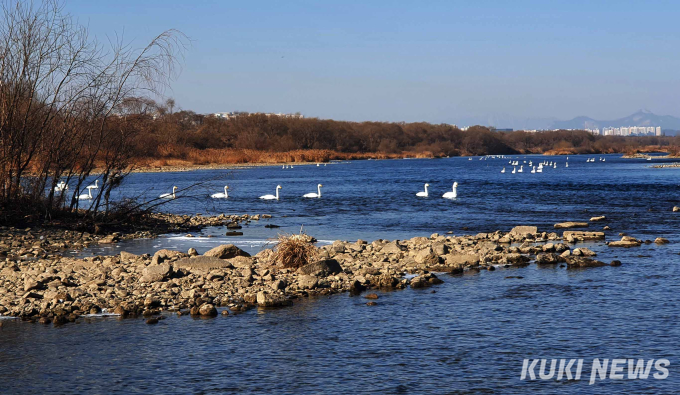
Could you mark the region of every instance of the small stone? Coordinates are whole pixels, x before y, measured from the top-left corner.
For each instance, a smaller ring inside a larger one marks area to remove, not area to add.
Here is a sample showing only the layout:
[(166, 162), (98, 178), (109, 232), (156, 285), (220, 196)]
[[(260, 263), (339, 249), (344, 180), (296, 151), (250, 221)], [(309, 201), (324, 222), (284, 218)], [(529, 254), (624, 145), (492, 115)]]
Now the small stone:
[(364, 296), (367, 299), (378, 299), (379, 297), (378, 295), (374, 293), (371, 293)]
[(188, 255), (192, 256), (196, 256), (199, 255), (196, 249), (192, 247), (193, 248), (189, 248), (188, 253)]
[(376, 306), (377, 304), (377, 302), (369, 301), (371, 302), (367, 302), (366, 305), (369, 306)]
[(159, 320), (156, 318), (150, 318), (146, 320), (146, 324), (151, 325), (158, 324)]
[(620, 266), (622, 265), (621, 261), (617, 260), (613, 260), (612, 262), (611, 260), (610, 266), (615, 266), (613, 267)]
[(657, 237), (654, 241), (654, 243), (659, 244), (657, 245), (668, 244), (669, 242), (669, 240), (665, 238), (661, 237)]
[(222, 310), (221, 315), (226, 316), (230, 315), (229, 314), (229, 311), (225, 309), (226, 310)]

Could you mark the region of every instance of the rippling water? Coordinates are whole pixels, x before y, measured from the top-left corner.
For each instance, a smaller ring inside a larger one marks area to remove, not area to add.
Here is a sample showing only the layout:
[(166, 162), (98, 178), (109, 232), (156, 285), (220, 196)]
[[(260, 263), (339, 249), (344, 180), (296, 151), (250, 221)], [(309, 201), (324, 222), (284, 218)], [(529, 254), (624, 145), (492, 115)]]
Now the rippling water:
[[(246, 226), (240, 244), (254, 252), (279, 231), (297, 232), (301, 225), (320, 240), (348, 239), (405, 238), (450, 230), (457, 234), (509, 229), (516, 224), (533, 224), (546, 231), (557, 221), (584, 220), (603, 213), (609, 219), (599, 226), (611, 225), (610, 240), (622, 232), (644, 239), (666, 236), (672, 244), (615, 250), (598, 243), (582, 244), (598, 252), (600, 260), (620, 259), (624, 266), (565, 271), (561, 268), (504, 269), (455, 277), (443, 275), (445, 283), (432, 289), (382, 293), (377, 306), (366, 306), (364, 298), (345, 295), (296, 302), (292, 308), (255, 311), (207, 320), (171, 316), (152, 327), (140, 320), (91, 319), (57, 328), (5, 320), (0, 328), (0, 393), (228, 393), (233, 392), (292, 393), (675, 393), (680, 385), (678, 313), (680, 302), (679, 213), (670, 212), (672, 205), (680, 205), (680, 169), (650, 169), (647, 162), (606, 157), (606, 162), (585, 163), (585, 157), (571, 156), (568, 169), (563, 166), (564, 158), (557, 158), (559, 169), (547, 169), (541, 174), (511, 174), (506, 160), (469, 161), (465, 159), (369, 161), (320, 166), (297, 166), (293, 169), (270, 168), (134, 175), (125, 186), (127, 191), (154, 196), (172, 187), (225, 175), (232, 197), (214, 204), (188, 199), (173, 200), (167, 208), (175, 212), (271, 213), (275, 218)], [(668, 358), (671, 363), (667, 380), (607, 380), (588, 386), (590, 360), (594, 358)], [(520, 381), (524, 358), (584, 358), (586, 367), (581, 381)], [(177, 236), (123, 244), (119, 249), (148, 253), (158, 246), (195, 247), (200, 251), (225, 241), (224, 237), (185, 238)], [(262, 202), (256, 196), (272, 192), (277, 184), (283, 185), (282, 201)], [(306, 200), (298, 196), (314, 190), (317, 183), (324, 184), (322, 200)], [(450, 202), (438, 197), (458, 180), (458, 199)], [(420, 200), (414, 196), (428, 181), (432, 197)], [(208, 190), (218, 192), (224, 181), (214, 180)], [(207, 229), (202, 235), (222, 235), (225, 229)], [(264, 229), (265, 222), (283, 226), (279, 229)], [(543, 157), (527, 157), (535, 162)]]

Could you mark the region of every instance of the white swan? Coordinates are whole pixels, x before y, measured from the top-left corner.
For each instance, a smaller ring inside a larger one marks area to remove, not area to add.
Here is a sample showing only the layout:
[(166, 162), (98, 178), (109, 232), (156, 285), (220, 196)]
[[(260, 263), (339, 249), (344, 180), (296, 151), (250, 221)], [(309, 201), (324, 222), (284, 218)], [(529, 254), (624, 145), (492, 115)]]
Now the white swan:
[(536, 167), (534, 166), (531, 171), (532, 174), (535, 174), (536, 172)]
[(304, 195), (303, 196), (303, 197), (308, 198), (320, 198), (321, 196), (321, 187), (323, 186), (322, 184), (318, 184), (317, 187), (318, 193), (308, 193)]
[(68, 184), (66, 184), (63, 180), (56, 184), (55, 191), (60, 192), (62, 192), (68, 190), (69, 188)]
[(279, 185), (277, 185), (276, 190), (276, 195), (270, 195), (272, 194), (264, 195), (259, 197), (260, 199), (269, 200), (279, 200), (279, 189), (281, 189), (283, 188)]
[(98, 180), (95, 180), (95, 184), (87, 186), (88, 189), (97, 189), (99, 188), (98, 184)]
[(424, 192), (422, 191), (417, 193), (416, 196), (421, 197), (428, 197), (428, 190), (429, 184), (427, 183), (425, 184), (424, 185)]
[(229, 187), (228, 186), (224, 186), (224, 193), (216, 193), (211, 195), (211, 198), (217, 199), (218, 198), (228, 198), (228, 191)]
[(516, 172), (516, 168), (514, 167), (513, 166), (512, 174), (515, 174)]
[(172, 191), (172, 193), (168, 193), (162, 194), (158, 197), (161, 198), (170, 199), (174, 199), (176, 198), (176, 194), (175, 193), (178, 188), (179, 187), (173, 186)]
[(80, 200), (89, 200), (93, 199), (93, 197), (91, 193), (91, 188), (87, 188), (88, 193), (87, 194), (83, 194), (79, 195), (77, 199)]
[(457, 189), (458, 183), (456, 182), (453, 183), (452, 191), (446, 193), (442, 195), (443, 198), (450, 199), (455, 199), (457, 196)]
[(517, 170), (518, 173), (522, 173), (523, 171), (523, 165), (521, 165), (519, 170)]
[(502, 168), (501, 173), (505, 173), (506, 170), (504, 166), (503, 169)]
[(569, 166), (567, 161), (565, 164), (565, 168), (566, 166), (568, 169)]

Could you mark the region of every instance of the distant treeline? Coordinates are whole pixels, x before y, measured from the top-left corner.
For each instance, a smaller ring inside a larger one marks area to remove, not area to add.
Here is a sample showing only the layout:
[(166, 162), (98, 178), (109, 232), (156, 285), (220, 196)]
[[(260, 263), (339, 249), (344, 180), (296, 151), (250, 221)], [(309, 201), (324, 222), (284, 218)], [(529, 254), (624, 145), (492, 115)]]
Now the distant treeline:
[[(382, 154), (388, 157), (404, 155), (428, 157), (531, 153), (565, 154), (586, 153), (631, 153), (648, 150), (650, 146), (676, 153), (680, 144), (680, 137), (633, 137), (595, 136), (585, 131), (564, 130), (534, 133), (521, 131), (507, 132), (495, 132), (486, 127), (474, 126), (464, 131), (450, 124), (373, 122), (354, 122), (255, 114), (240, 115), (227, 119), (186, 111), (172, 112), (172, 106), (146, 103), (146, 107), (139, 110), (139, 129), (136, 154), (139, 158), (191, 159), (199, 157), (196, 151), (228, 151), (269, 152), (273, 155), (284, 152), (314, 150), (350, 155), (361, 154)], [(215, 161), (231, 162), (234, 156), (229, 155)]]

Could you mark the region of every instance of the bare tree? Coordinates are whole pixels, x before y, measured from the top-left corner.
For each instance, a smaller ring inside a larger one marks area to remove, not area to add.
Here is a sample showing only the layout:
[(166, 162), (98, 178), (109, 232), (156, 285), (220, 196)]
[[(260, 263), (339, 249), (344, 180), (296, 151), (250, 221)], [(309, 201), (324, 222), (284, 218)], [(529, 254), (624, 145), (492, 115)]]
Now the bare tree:
[(78, 24), (64, 10), (63, 4), (56, 0), (31, 1), (29, 0), (2, 1), (0, 28), (0, 209), (10, 210), (22, 207), (42, 207), (47, 214), (64, 204), (65, 194), (56, 187), (61, 180), (71, 184), (72, 196), (66, 207), (73, 211), (83, 204), (77, 198), (87, 178), (98, 168), (103, 186), (95, 197), (85, 203), (91, 213), (97, 213), (103, 196), (106, 201), (111, 191), (129, 171), (130, 148), (136, 131), (134, 117), (130, 116), (131, 102), (142, 103), (151, 101), (150, 97), (160, 95), (177, 73), (179, 63), (187, 46), (187, 37), (179, 31), (169, 30), (158, 35), (145, 47), (137, 48), (125, 43), (121, 36), (103, 45), (90, 37), (87, 28)]

